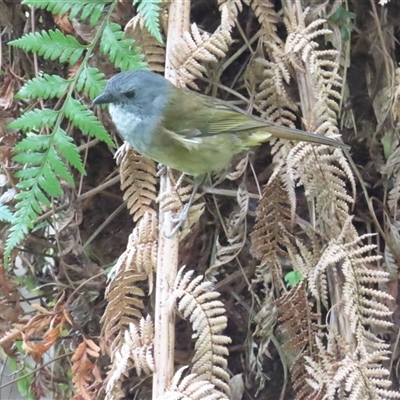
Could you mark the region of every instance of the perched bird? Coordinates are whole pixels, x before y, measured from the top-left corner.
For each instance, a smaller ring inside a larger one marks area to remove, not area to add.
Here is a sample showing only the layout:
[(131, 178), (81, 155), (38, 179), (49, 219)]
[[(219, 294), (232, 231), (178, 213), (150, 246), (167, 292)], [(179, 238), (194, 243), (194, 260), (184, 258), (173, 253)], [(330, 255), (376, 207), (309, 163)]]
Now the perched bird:
[(103, 93), (94, 99), (93, 104), (109, 104), (109, 111), (116, 128), (125, 140), (142, 155), (170, 167), (196, 177), (224, 168), (233, 156), (269, 140), (277, 138), (348, 148), (343, 143), (323, 136), (277, 125), (257, 117), (250, 116), (219, 99), (199, 94), (190, 90), (178, 88), (162, 76), (147, 70), (137, 70), (117, 74), (109, 80)]

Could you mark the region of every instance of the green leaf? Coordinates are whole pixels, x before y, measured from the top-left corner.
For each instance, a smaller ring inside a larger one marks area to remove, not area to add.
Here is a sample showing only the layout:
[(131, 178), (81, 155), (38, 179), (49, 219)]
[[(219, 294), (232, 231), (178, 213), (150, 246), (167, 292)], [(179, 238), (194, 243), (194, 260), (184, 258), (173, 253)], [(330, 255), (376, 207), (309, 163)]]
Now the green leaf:
[(84, 20), (89, 16), (90, 16), (90, 25), (93, 26), (96, 24), (100, 17), (103, 11), (105, 4), (99, 3), (99, 1), (97, 0), (90, 0), (92, 1), (87, 1), (88, 4), (84, 6), (83, 10), (81, 14), (81, 19)]
[(347, 9), (341, 6), (337, 8), (337, 9), (329, 18), (330, 21), (341, 24), (346, 23), (348, 23), (348, 20), (353, 20), (356, 18), (356, 14), (347, 10)]
[(79, 0), (72, 1), (70, 0), (61, 1), (47, 0), (25, 0), (21, 3), (23, 4), (40, 9), (44, 9), (54, 14), (58, 14), (62, 15), (66, 14), (75, 3), (79, 4)]
[(78, 101), (72, 98), (68, 98), (64, 104), (66, 117), (69, 119), (86, 134), (88, 134), (103, 141), (109, 145), (109, 146), (114, 147), (114, 143), (112, 141), (110, 136), (107, 132), (103, 126), (98, 120), (92, 111)]
[(15, 177), (19, 178), (21, 180), (18, 184), (18, 188), (21, 189), (29, 189), (34, 185), (41, 170), (41, 166), (31, 166), (23, 169), (15, 173)]
[(134, 42), (132, 39), (123, 39), (123, 32), (119, 24), (111, 23), (104, 28), (100, 44), (100, 49), (104, 54), (108, 54), (110, 59), (115, 65), (115, 66), (123, 71), (134, 69), (139, 69), (143, 68), (147, 65), (142, 62), (143, 58), (139, 48), (135, 46), (133, 46)]
[(31, 152), (26, 152), (18, 154), (13, 157), (13, 161), (23, 164), (41, 165), (44, 159), (45, 155), (44, 153), (35, 152), (29, 151)]
[(51, 135), (43, 135), (32, 133), (28, 133), (26, 138), (19, 142), (14, 148), (14, 152), (17, 153), (32, 151), (38, 151), (48, 148), (51, 139)]
[[(37, 214), (42, 214), (42, 209), (39, 202), (45, 206), (49, 208), (51, 204), (49, 199), (43, 191), (39, 188), (37, 184), (37, 180), (32, 180), (32, 184), (29, 191), (22, 191), (16, 195), (16, 199), (21, 201), (16, 204), (16, 208), (19, 212), (20, 209), (22, 213), (24, 209), (29, 210), (31, 206), (32, 210), (32, 214), (29, 215), (30, 221), (27, 227), (33, 228), (33, 222), (36, 222), (37, 218)], [(28, 202), (30, 203), (24, 203), (24, 201)], [(22, 186), (17, 186), (20, 188)], [(14, 215), (17, 216), (17, 213)]]
[(19, 118), (8, 125), (9, 129), (19, 129), (25, 131), (35, 129), (39, 130), (40, 128), (53, 126), (60, 112), (49, 109), (35, 109), (35, 110), (25, 113)]
[(71, 137), (69, 137), (65, 131), (59, 127), (53, 132), (54, 138), (54, 143), (58, 149), (61, 156), (67, 161), (82, 174), (85, 174), (85, 172), (81, 158), (78, 150)]
[(20, 372), (20, 376), (17, 382), (17, 386), (18, 390), (25, 400), (34, 400), (35, 398), (34, 394), (32, 392), (31, 388), (33, 380), (31, 376), (26, 377), (21, 373)]
[(353, 27), (352, 20), (356, 19), (356, 14), (349, 11), (345, 8), (341, 6), (330, 16), (329, 21), (337, 25), (340, 29), (341, 37), (344, 42), (350, 40), (351, 34)]
[(292, 287), (296, 286), (302, 279), (302, 275), (300, 272), (296, 271), (291, 271), (285, 275), (284, 279), (286, 283), (286, 284), (289, 288)]
[(48, 154), (48, 161), (51, 166), (51, 170), (52, 169), (56, 175), (56, 176), (61, 178), (68, 182), (71, 186), (74, 186), (74, 181), (72, 176), (65, 164), (57, 153), (54, 148), (50, 148)]
[(9, 207), (1, 203), (0, 204), (0, 221), (10, 223), (13, 221), (14, 217), (10, 210), (9, 211)]
[(78, 78), (76, 85), (77, 90), (80, 91), (82, 90), (88, 94), (90, 99), (93, 99), (102, 93), (106, 85), (106, 82), (104, 78), (105, 75), (96, 68), (84, 68)]
[(16, 188), (20, 191), (15, 197), (17, 201), (16, 209), (6, 244), (5, 259), (9, 257), (11, 250), (23, 240), (29, 229), (32, 229), (38, 217), (43, 211), (42, 206), (51, 207), (49, 196), (58, 197), (63, 193), (60, 181), (65, 180), (73, 187), (74, 180), (63, 158), (82, 171), (84, 170), (78, 151), (72, 140), (61, 128), (57, 127), (51, 135), (45, 135), (31, 134), (14, 147), (15, 155), (12, 160), (27, 165), (15, 174), (19, 181)]
[(64, 15), (69, 12), (69, 18), (72, 19), (77, 17), (81, 11), (80, 19), (84, 20), (90, 15), (90, 22), (92, 26), (97, 22), (102, 13), (106, 4), (111, 3), (111, 1), (93, 0), (64, 0), (66, 1), (58, 0), (49, 0), (45, 1), (41, 0), (25, 0), (21, 3), (37, 8), (44, 9), (55, 14)]
[(68, 61), (70, 65), (75, 64), (82, 55), (86, 47), (78, 42), (75, 38), (70, 35), (64, 35), (61, 31), (57, 30), (51, 31), (53, 30), (46, 31), (36, 32), (27, 34), (16, 40), (9, 42), (9, 45), (21, 48), (26, 51), (30, 51), (35, 52), (46, 59), (56, 60), (54, 59), (59, 58), (61, 63)]
[(61, 195), (62, 191), (60, 183), (55, 174), (52, 168), (47, 163), (42, 166), (41, 174), (38, 177), (38, 182), (40, 187), (47, 193), (54, 197), (57, 197)]
[(27, 98), (34, 99), (41, 98), (46, 99), (55, 97), (60, 98), (66, 91), (70, 82), (67, 80), (56, 75), (52, 75), (44, 74), (43, 76), (38, 78), (34, 78), (28, 82), (23, 86), (15, 97), (18, 99), (23, 98)]
[(163, 43), (159, 25), (160, 7), (162, 0), (133, 0), (134, 5), (138, 4), (137, 10), (141, 15), (144, 21), (144, 23), (147, 29), (154, 38), (161, 43)]
[(33, 229), (33, 224), (37, 219), (37, 213), (34, 208), (40, 212), (41, 209), (36, 199), (39, 189), (36, 187), (29, 191), (20, 192), (16, 196), (16, 200), (19, 200), (16, 206), (17, 209), (14, 215), (14, 219), (6, 242), (5, 259), (9, 257), (11, 250), (17, 246), (23, 239), (28, 232), (28, 229)]

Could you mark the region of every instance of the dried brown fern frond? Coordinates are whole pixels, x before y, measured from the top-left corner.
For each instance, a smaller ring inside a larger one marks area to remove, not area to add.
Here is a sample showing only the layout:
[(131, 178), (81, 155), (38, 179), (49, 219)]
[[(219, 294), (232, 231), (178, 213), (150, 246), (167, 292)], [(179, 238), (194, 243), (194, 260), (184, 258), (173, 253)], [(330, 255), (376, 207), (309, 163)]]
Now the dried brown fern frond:
[(134, 323), (141, 319), (141, 311), (144, 307), (141, 297), (145, 295), (142, 289), (135, 285), (139, 282), (149, 280), (152, 284), (152, 272), (155, 267), (157, 259), (157, 240), (158, 236), (157, 219), (153, 214), (145, 213), (139, 224), (134, 230), (130, 236), (129, 242), (126, 250), (120, 257), (111, 272), (112, 279), (107, 289), (105, 297), (108, 302), (105, 312), (101, 320), (103, 324), (103, 335), (112, 339), (111, 349), (113, 353), (116, 348), (120, 348), (124, 336), (124, 332), (130, 323)]
[[(311, 248), (309, 248), (298, 238), (296, 238), (296, 243), (298, 250), (297, 254), (291, 252), (291, 257), (294, 267), (293, 269), (300, 272), (303, 277), (307, 277), (314, 272), (316, 266), (320, 261), (322, 253), (322, 248), (323, 242), (319, 234), (309, 227), (303, 227), (311, 244)], [(318, 289), (319, 297), (326, 309), (329, 309), (329, 298), (327, 276), (325, 268), (321, 272), (316, 279), (315, 285)]]
[[(166, 212), (171, 211), (174, 218), (178, 220), (185, 207), (185, 203), (189, 202), (194, 187), (190, 184), (183, 186), (181, 185), (173, 190), (164, 192), (157, 198), (157, 203), (160, 203), (160, 212)], [(190, 233), (191, 228), (196, 224), (204, 212), (206, 203), (202, 202), (197, 204), (192, 204), (189, 210), (186, 218), (182, 226), (180, 236), (181, 241), (186, 235)], [(192, 199), (192, 203), (199, 199), (200, 194), (196, 193)]]
[(289, 96), (284, 84), (289, 84), (290, 80), (290, 75), (288, 69), (288, 61), (285, 55), (282, 46), (272, 43), (265, 46), (269, 49), (270, 61), (263, 59), (257, 59), (258, 63), (264, 68), (263, 73), (264, 78), (260, 85), (259, 90), (255, 97), (255, 101), (262, 113), (262, 117), (269, 120), (285, 126), (294, 127), (294, 123), (296, 119), (296, 113), (299, 109), (294, 102)]
[(121, 270), (134, 270), (138, 273), (145, 273), (152, 287), (152, 276), (157, 264), (158, 223), (157, 217), (153, 214), (145, 213), (138, 225), (133, 231), (129, 238), (126, 251), (120, 256), (116, 264), (113, 268), (112, 273), (119, 274)]
[[(338, 347), (332, 345), (332, 338), (330, 342), (329, 350), (327, 350), (321, 340), (317, 337), (316, 341), (320, 362), (316, 362), (315, 358), (305, 357), (307, 363), (306, 368), (308, 373), (307, 382), (317, 393), (324, 393), (324, 399), (331, 400), (341, 399), (343, 398), (356, 400), (361, 399), (378, 399), (387, 400), (400, 398), (400, 393), (388, 390), (391, 385), (390, 380), (386, 379), (390, 373), (381, 366), (383, 360), (387, 359), (388, 350), (380, 350), (370, 353), (366, 357), (361, 349), (356, 349), (353, 353), (348, 346), (341, 340), (342, 344)], [(331, 350), (339, 348), (340, 353)]]
[[(294, 18), (296, 14), (293, 10), (284, 21), (289, 33), (285, 46), (285, 53), (289, 61), (298, 72), (300, 85), (299, 92), (304, 115), (306, 119), (306, 128), (317, 133), (333, 137), (338, 136), (337, 117), (340, 110), (339, 104), (341, 97), (339, 90), (342, 86), (342, 79), (338, 73), (339, 69), (338, 54), (337, 50), (318, 50), (319, 44), (315, 39), (321, 36), (330, 35), (332, 31), (321, 27), (325, 22), (322, 18), (312, 22), (307, 26), (305, 20), (306, 12), (299, 19)], [(340, 162), (354, 188), (355, 187), (353, 175), (344, 158)]]
[[(249, 357), (249, 364), (247, 370), (255, 374), (255, 379), (258, 383), (258, 390), (256, 396), (260, 391), (264, 389), (265, 385), (268, 380), (268, 369), (266, 372), (264, 369), (265, 354), (268, 354), (270, 342), (276, 343), (274, 339), (274, 328), (278, 321), (278, 310), (275, 304), (273, 295), (271, 290), (268, 295), (266, 295), (264, 300), (263, 300), (259, 310), (253, 319), (256, 326), (253, 331), (254, 345), (250, 347), (254, 350), (256, 356)], [(287, 370), (286, 365), (284, 365), (285, 377)], [(263, 276), (264, 283), (267, 277)]]
[(127, 207), (132, 215), (134, 222), (138, 221), (145, 213), (155, 214), (156, 212), (152, 204), (156, 199), (156, 170), (154, 161), (148, 159), (135, 152), (132, 148), (123, 146), (120, 152), (116, 153), (117, 160), (120, 165), (121, 183), (121, 189), (125, 191), (123, 197), (127, 202)]
[(237, 194), (237, 199), (238, 205), (234, 211), (231, 214), (226, 224), (225, 232), (228, 245), (221, 245), (218, 237), (216, 240), (216, 246), (217, 252), (216, 252), (214, 265), (208, 270), (209, 272), (213, 269), (217, 268), (231, 261), (239, 255), (245, 243), (247, 235), (247, 215), (249, 203), (249, 194), (245, 186), (243, 184), (238, 187)]
[[(288, 248), (295, 252), (293, 244), (294, 240), (293, 236), (289, 231), (292, 221), (291, 214), (292, 216), (290, 201), (288, 197), (288, 193), (284, 186), (280, 175), (275, 174), (264, 188), (257, 210), (257, 218), (251, 237), (251, 250), (253, 255), (260, 260), (264, 268), (272, 271), (272, 275), (277, 288), (282, 284), (282, 260), (289, 260)], [(267, 271), (262, 270), (262, 276)]]
[(202, 76), (206, 69), (202, 63), (209, 62), (217, 62), (217, 57), (221, 58), (225, 57), (230, 45), (232, 41), (231, 33), (232, 23), (232, 14), (224, 3), (221, 7), (221, 24), (213, 34), (211, 35), (206, 32), (201, 33), (196, 24), (191, 24), (191, 33), (185, 32), (182, 42), (177, 44), (174, 48), (173, 54), (171, 56), (171, 62), (177, 72), (178, 82), (179, 87), (187, 85), (198, 90), (198, 88), (194, 81), (198, 78)]
[(182, 226), (180, 236), (180, 240), (184, 239), (191, 231), (191, 228), (198, 222), (200, 218), (203, 214), (205, 210), (205, 204), (203, 201), (202, 203), (196, 204), (191, 207), (190, 207), (188, 215), (183, 225)]
[(135, 40), (135, 45), (141, 48), (141, 53), (144, 55), (144, 59), (152, 71), (164, 72), (165, 56), (165, 46), (159, 43), (149, 32), (145, 26), (142, 16), (138, 14), (129, 21), (125, 27), (125, 37), (130, 38)]
[(328, 268), (335, 268), (339, 265), (344, 277), (343, 294), (344, 310), (349, 318), (351, 331), (355, 333), (359, 325), (366, 325), (374, 327), (388, 328), (392, 325), (389, 320), (391, 316), (391, 312), (384, 302), (390, 300), (391, 296), (384, 292), (377, 289), (372, 288), (371, 285), (379, 285), (388, 281), (388, 273), (381, 270), (371, 268), (370, 264), (378, 261), (381, 257), (367, 255), (370, 251), (375, 249), (376, 245), (362, 245), (362, 241), (371, 235), (357, 236), (351, 241), (347, 240), (354, 234), (351, 222), (351, 218), (348, 218), (339, 237), (331, 240), (314, 269), (310, 270), (308, 276), (310, 290), (315, 297), (319, 298), (319, 275)]
[[(307, 363), (305, 367), (309, 375), (304, 382), (304, 363), (301, 359), (295, 363), (300, 369), (298, 374), (292, 371), (293, 384), (299, 386), (298, 399), (309, 398), (310, 388), (321, 397), (328, 399), (345, 398), (380, 398), (384, 399), (395, 398), (394, 392), (386, 390), (391, 383), (385, 378), (390, 374), (382, 365), (386, 358), (389, 346), (372, 332), (379, 330), (385, 330), (391, 326), (391, 312), (388, 306), (391, 296), (375, 287), (387, 283), (388, 274), (370, 265), (378, 261), (380, 257), (368, 255), (376, 245), (363, 245), (362, 241), (371, 235), (357, 236), (351, 223), (351, 218), (347, 218), (339, 236), (331, 240), (316, 263), (316, 255), (321, 252), (317, 240), (312, 241), (317, 244), (311, 254), (298, 242), (304, 260), (311, 262), (307, 275), (311, 293), (317, 298), (324, 297), (327, 306), (328, 293), (332, 306), (329, 316), (329, 327), (337, 327), (339, 333), (335, 335), (335, 341), (343, 342), (346, 337), (347, 343), (338, 351), (332, 354), (332, 343), (328, 344), (330, 350), (326, 350), (321, 342), (317, 341), (318, 351), (314, 347), (313, 354), (304, 354)], [(342, 287), (336, 288), (334, 282)], [(326, 284), (328, 272), (330, 277)], [(321, 380), (324, 374), (325, 380)]]
[(108, 288), (106, 295), (108, 302), (105, 312), (101, 320), (103, 327), (103, 331), (102, 335), (106, 337), (112, 338), (111, 351), (114, 355), (114, 350), (118, 348), (122, 342), (123, 338), (123, 333), (130, 323), (140, 319), (142, 317), (141, 310), (145, 307), (141, 299), (145, 294), (143, 290), (136, 286), (138, 282), (147, 280), (146, 274), (138, 274), (134, 271), (121, 270), (112, 281)]
[(193, 373), (182, 378), (184, 372), (187, 367), (183, 367), (176, 372), (170, 385), (166, 392), (161, 396), (156, 399), (159, 400), (219, 400), (228, 399), (228, 397), (215, 389), (213, 384), (205, 380), (201, 380), (197, 375)]
[(303, 280), (288, 292), (274, 302), (279, 315), (277, 329), (282, 339), (283, 344), (289, 360), (293, 361), (302, 353), (307, 349), (312, 350), (314, 338), (317, 335), (321, 328), (318, 323), (320, 316), (312, 311), (312, 305), (308, 300), (307, 289), (305, 280)]
[(280, 43), (282, 41), (277, 34), (277, 24), (282, 20), (274, 9), (275, 5), (271, 0), (245, 0), (245, 3), (253, 9), (254, 13), (258, 20), (261, 25), (262, 32), (264, 37), (266, 41)]
[[(306, 27), (305, 13), (298, 18), (296, 12), (292, 10), (285, 19), (286, 25), (289, 33), (285, 46), (285, 58), (297, 72), (302, 109), (307, 129), (333, 137), (338, 135), (337, 116), (339, 110), (341, 79), (338, 73), (339, 65), (337, 58), (338, 53), (334, 50), (317, 50), (319, 43), (314, 39), (332, 32), (321, 27), (325, 20), (320, 19), (312, 22)], [(281, 171), (287, 176), (283, 180), (290, 183), (297, 182), (305, 188), (306, 196), (315, 203), (315, 213), (317, 217), (317, 228), (329, 235), (338, 235), (349, 213), (349, 206), (354, 200), (347, 194), (346, 183), (350, 182), (355, 193), (355, 182), (353, 174), (341, 151), (328, 149), (322, 146), (310, 146), (301, 142), (291, 150), (287, 157), (287, 169)]]
[(138, 225), (133, 231), (129, 238), (127, 249), (125, 253), (127, 256), (126, 260), (127, 264), (135, 265), (139, 273), (146, 273), (148, 277), (150, 287), (152, 287), (152, 275), (156, 268), (157, 264), (158, 238), (158, 219), (155, 214), (145, 213)]
[(212, 291), (213, 286), (211, 282), (202, 282), (203, 276), (198, 276), (192, 280), (193, 271), (189, 271), (183, 275), (183, 269), (181, 269), (177, 277), (174, 287), (173, 296), (173, 302), (178, 301), (178, 310), (182, 313), (183, 317), (191, 322), (194, 331), (193, 338), (196, 340), (195, 345), (195, 351), (191, 373), (196, 374), (198, 381), (206, 381), (215, 386), (216, 390), (221, 391), (220, 395), (229, 394), (229, 385), (228, 387), (229, 376), (225, 369), (227, 365), (228, 348), (225, 346), (231, 342), (230, 338), (221, 334), (226, 327), (227, 323), (224, 306), (222, 302), (216, 299), (221, 295), (218, 292)]
[(313, 389), (305, 380), (306, 372), (305, 368), (304, 357), (313, 355), (315, 351), (315, 338), (320, 335), (322, 328), (319, 321), (320, 316), (312, 311), (312, 305), (309, 301), (307, 291), (306, 282), (304, 279), (292, 289), (274, 302), (279, 315), (276, 331), (285, 352), (285, 361), (290, 368), (292, 384), (296, 392), (296, 400), (313, 398), (318, 399), (323, 399), (317, 396)]
[(124, 333), (124, 340), (121, 347), (115, 352), (114, 361), (108, 379), (106, 390), (106, 400), (117, 400), (122, 392), (121, 387), (122, 382), (130, 367), (134, 367), (136, 371), (137, 376), (140, 376), (142, 372), (146, 375), (151, 375), (154, 371), (153, 348), (154, 330), (153, 323), (149, 315), (146, 319), (141, 318), (138, 328), (137, 324), (130, 323), (128, 328)]
[[(184, 207), (184, 203), (189, 201), (191, 194), (193, 190), (193, 185), (189, 184), (185, 185), (180, 185), (169, 192), (165, 192), (160, 195), (157, 199), (157, 203), (160, 203), (160, 212), (166, 212), (171, 211), (175, 217), (179, 215), (182, 211)], [(199, 194), (196, 193), (195, 197), (192, 202), (195, 202), (199, 198)]]
[(249, 153), (247, 153), (240, 161), (235, 164), (233, 169), (229, 173), (225, 175), (226, 179), (233, 181), (243, 176), (247, 169), (247, 168), (249, 161)]
[[(308, 106), (313, 113), (312, 117), (314, 126), (307, 127), (320, 134), (325, 134), (333, 137), (338, 135), (337, 120), (337, 113), (340, 111), (339, 104), (341, 96), (338, 90), (342, 87), (342, 80), (339, 74), (338, 52), (335, 50), (317, 50), (319, 44), (314, 40), (318, 37), (331, 34), (330, 29), (320, 28), (326, 21), (322, 19), (315, 20), (307, 26), (305, 24), (305, 16), (304, 14), (298, 23), (286, 20), (286, 25), (288, 29), (289, 33), (285, 46), (285, 52), (292, 65), (297, 69), (302, 69), (310, 80), (308, 91), (308, 95), (312, 90), (313, 103)], [(309, 102), (304, 98), (301, 104), (305, 105)]]
[(295, 181), (304, 186), (308, 198), (314, 200), (317, 219), (317, 226), (321, 226), (321, 230), (327, 232), (333, 232), (338, 235), (349, 214), (349, 204), (353, 204), (353, 198), (347, 193), (346, 184), (350, 181), (355, 193), (355, 181), (353, 175), (349, 166), (341, 151), (336, 149), (332, 152), (324, 146), (312, 146), (302, 143), (300, 143), (291, 150), (288, 157), (287, 166), (288, 174)]
[(221, 12), (223, 7), (227, 7), (228, 11), (231, 15), (231, 20), (233, 24), (237, 19), (238, 14), (243, 11), (243, 7), (242, 0), (218, 0), (219, 8)]

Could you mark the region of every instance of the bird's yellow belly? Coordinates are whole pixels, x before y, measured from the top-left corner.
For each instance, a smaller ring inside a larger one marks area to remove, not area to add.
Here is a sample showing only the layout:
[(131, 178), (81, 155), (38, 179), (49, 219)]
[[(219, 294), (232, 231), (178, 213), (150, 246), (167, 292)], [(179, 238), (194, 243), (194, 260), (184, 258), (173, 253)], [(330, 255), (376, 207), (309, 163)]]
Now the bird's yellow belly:
[(210, 145), (210, 143), (200, 143), (195, 147), (189, 149), (181, 143), (161, 140), (149, 148), (141, 150), (137, 149), (140, 153), (146, 157), (151, 158), (165, 165), (190, 175), (196, 176), (205, 174), (209, 172), (219, 170), (227, 166), (232, 156), (230, 152), (221, 145)]

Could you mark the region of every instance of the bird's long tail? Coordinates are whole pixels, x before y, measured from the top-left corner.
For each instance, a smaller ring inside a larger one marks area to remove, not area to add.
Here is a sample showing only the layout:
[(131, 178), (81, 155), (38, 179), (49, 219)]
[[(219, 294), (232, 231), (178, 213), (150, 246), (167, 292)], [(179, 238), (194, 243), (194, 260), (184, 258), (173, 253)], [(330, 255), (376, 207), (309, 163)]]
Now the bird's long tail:
[[(349, 146), (337, 140), (320, 135), (287, 127), (272, 124), (267, 126), (263, 129), (257, 132), (255, 132), (251, 135), (253, 139), (259, 143), (271, 140), (275, 138), (278, 138), (295, 141), (301, 141), (318, 144), (331, 146), (338, 147), (345, 149), (349, 149)], [(268, 133), (271, 136), (267, 136)]]

